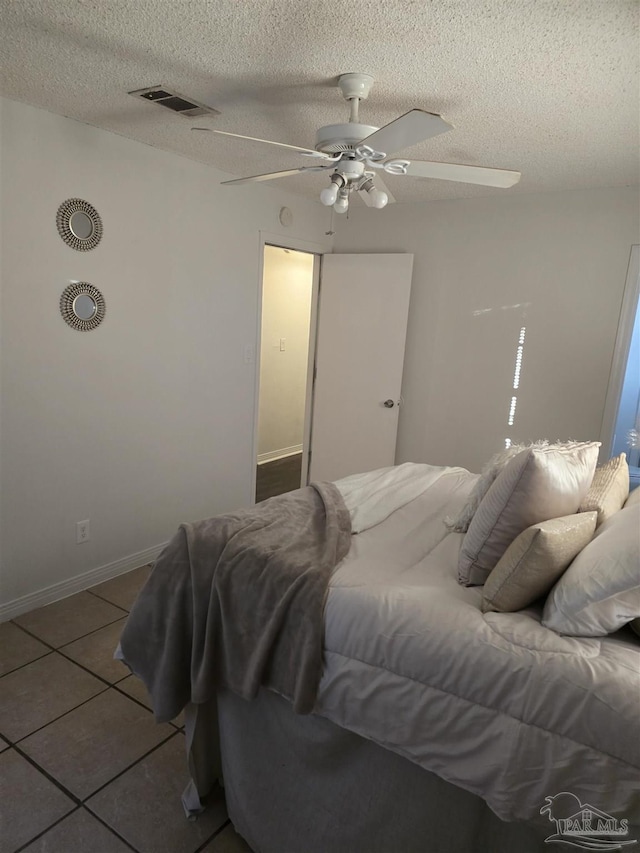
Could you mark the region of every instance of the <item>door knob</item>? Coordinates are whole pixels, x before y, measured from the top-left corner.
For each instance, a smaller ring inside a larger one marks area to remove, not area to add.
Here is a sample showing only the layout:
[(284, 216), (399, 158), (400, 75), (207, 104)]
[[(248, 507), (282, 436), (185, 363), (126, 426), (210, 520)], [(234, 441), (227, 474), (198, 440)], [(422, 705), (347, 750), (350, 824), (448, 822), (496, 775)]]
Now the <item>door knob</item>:
[(387, 408), (393, 408), (395, 404), (393, 400), (391, 399), (387, 399), (384, 403), (383, 405)]

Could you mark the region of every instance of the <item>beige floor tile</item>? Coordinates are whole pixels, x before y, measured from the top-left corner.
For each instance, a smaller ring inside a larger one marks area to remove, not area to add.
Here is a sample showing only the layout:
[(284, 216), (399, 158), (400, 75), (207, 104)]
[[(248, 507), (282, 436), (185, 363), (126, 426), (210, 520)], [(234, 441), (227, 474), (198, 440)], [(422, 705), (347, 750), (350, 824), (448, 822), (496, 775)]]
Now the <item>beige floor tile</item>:
[(47, 643), (55, 647), (62, 646), (117, 620), (127, 615), (123, 610), (87, 592), (80, 593), (18, 617), (13, 621)]
[(146, 565), (90, 588), (90, 592), (124, 609), (129, 611), (139, 592), (146, 581), (151, 571), (151, 565)]
[(214, 838), (202, 851), (202, 853), (252, 853), (251, 849), (240, 835), (236, 833), (233, 826), (230, 823), (226, 828)]
[(84, 809), (79, 808), (27, 847), (22, 853), (131, 853), (130, 848), (108, 829)]
[(0, 737), (0, 752), (2, 752), (9, 747), (9, 745), (4, 739)]
[[(152, 712), (151, 701), (147, 690), (143, 682), (136, 675), (131, 675), (117, 684), (118, 689), (145, 705)], [(171, 723), (179, 728), (183, 727), (185, 723), (184, 712), (181, 712)]]
[(174, 732), (174, 728), (167, 724), (157, 725), (150, 714), (142, 707), (112, 688), (103, 693), (21, 742), (20, 747), (47, 772), (81, 800), (85, 799)]
[(0, 755), (0, 825), (2, 829), (0, 840), (1, 853), (10, 853), (25, 844), (75, 807), (74, 802), (14, 750), (7, 750)]
[(4, 675), (13, 670), (49, 653), (50, 649), (38, 640), (32, 637), (12, 622), (0, 623), (0, 676)]
[(131, 672), (121, 661), (113, 659), (113, 655), (119, 641), (126, 619), (121, 619), (59, 649), (60, 653), (70, 658), (112, 684), (126, 677)]
[(188, 780), (184, 736), (178, 732), (171, 740), (152, 753), (89, 800), (86, 805), (141, 853), (193, 853), (228, 819), (223, 799), (217, 801), (195, 821), (187, 821), (181, 802), (181, 793)]
[(119, 683), (117, 688), (144, 705), (151, 711), (152, 707), (148, 692), (144, 684), (141, 679), (134, 675), (130, 675), (125, 679)]
[(55, 652), (48, 655), (6, 675), (0, 679), (0, 733), (10, 741), (15, 742), (34, 732), (107, 688), (104, 683)]

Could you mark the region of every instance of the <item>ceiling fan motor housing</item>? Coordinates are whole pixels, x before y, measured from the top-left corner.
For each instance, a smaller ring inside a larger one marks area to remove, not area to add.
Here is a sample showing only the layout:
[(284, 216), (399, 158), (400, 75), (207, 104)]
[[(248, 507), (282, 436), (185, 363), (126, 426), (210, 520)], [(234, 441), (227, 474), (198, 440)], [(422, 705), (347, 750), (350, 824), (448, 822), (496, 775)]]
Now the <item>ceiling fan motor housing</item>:
[(355, 98), (362, 100), (367, 99), (374, 81), (373, 76), (363, 73), (347, 73), (339, 76), (338, 81), (338, 86), (342, 93), (343, 97), (347, 100)]
[(317, 131), (315, 149), (328, 153), (335, 153), (353, 151), (362, 140), (376, 131), (377, 127), (354, 123), (347, 123), (324, 126)]

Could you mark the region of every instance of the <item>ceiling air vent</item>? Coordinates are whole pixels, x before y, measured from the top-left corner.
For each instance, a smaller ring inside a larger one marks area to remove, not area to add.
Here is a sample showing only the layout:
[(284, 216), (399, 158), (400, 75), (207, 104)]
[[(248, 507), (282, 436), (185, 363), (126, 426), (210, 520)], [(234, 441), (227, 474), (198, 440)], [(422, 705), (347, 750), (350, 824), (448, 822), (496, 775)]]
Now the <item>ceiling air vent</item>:
[(150, 101), (166, 108), (176, 113), (190, 118), (208, 115), (218, 115), (219, 111), (205, 105), (190, 98), (186, 98), (176, 92), (172, 92), (161, 86), (155, 86), (129, 92), (128, 94)]

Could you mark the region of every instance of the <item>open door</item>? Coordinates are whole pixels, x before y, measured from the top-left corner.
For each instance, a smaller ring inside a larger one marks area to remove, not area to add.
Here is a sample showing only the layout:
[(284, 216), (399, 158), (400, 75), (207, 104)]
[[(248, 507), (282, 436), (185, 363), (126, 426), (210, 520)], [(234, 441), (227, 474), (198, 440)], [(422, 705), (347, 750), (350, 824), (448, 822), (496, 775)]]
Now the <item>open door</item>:
[(299, 488), (302, 482), (306, 482), (306, 455), (303, 450), (308, 448), (308, 428), (306, 415), (309, 408), (311, 373), (315, 337), (312, 333), (313, 299), (317, 291), (317, 265), (320, 257), (312, 253), (266, 244), (263, 249), (263, 259), (258, 401), (255, 502)]
[(309, 481), (332, 481), (348, 475), (394, 464), (413, 259), (412, 254), (328, 254), (323, 256), (319, 300), (309, 468)]

